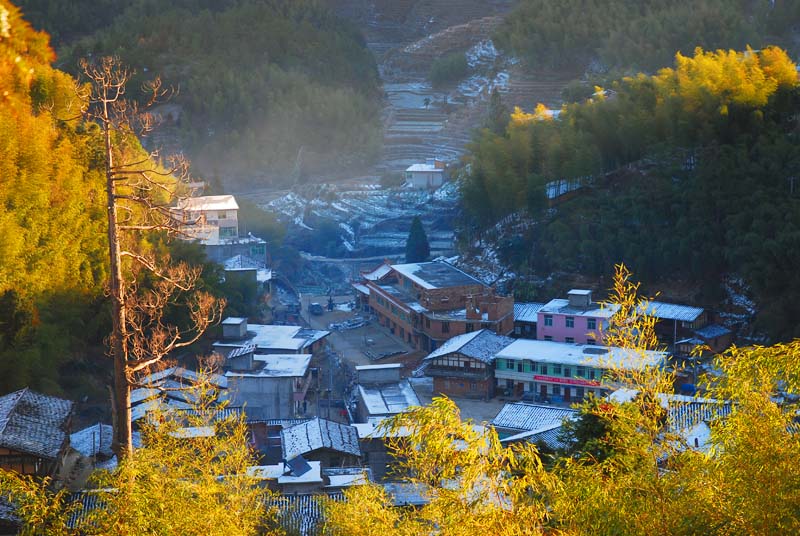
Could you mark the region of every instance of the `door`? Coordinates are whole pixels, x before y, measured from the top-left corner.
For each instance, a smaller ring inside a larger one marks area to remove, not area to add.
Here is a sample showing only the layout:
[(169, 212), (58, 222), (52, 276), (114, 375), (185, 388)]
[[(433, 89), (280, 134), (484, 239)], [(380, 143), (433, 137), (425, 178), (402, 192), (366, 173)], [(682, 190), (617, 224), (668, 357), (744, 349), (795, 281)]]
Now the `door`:
[(564, 401), (566, 402), (570, 402), (570, 392), (571, 388), (569, 387), (565, 387), (564, 390)]
[(545, 384), (541, 384), (540, 387), (540, 397), (542, 401), (546, 400), (548, 398), (547, 393), (547, 385)]

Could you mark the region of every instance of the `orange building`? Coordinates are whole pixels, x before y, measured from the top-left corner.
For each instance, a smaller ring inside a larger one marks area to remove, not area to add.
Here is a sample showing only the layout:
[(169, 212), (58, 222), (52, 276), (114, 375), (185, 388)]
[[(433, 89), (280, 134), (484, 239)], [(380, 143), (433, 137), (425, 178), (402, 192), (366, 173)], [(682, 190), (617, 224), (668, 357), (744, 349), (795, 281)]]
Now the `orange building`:
[(431, 352), (453, 337), (482, 329), (487, 329), (500, 335), (507, 335), (513, 331), (514, 323), (513, 297), (499, 296), (492, 288), (448, 263), (440, 261), (392, 265), (383, 264), (374, 270), (363, 275), (364, 281), (356, 286), (381, 324), (418, 350)]

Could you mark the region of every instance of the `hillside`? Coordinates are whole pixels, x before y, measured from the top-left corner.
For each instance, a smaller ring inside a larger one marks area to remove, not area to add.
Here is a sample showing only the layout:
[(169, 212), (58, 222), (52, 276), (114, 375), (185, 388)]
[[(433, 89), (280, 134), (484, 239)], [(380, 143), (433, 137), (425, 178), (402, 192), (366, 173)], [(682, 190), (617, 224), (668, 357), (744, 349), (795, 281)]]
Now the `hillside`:
[(70, 387), (58, 368), (69, 364), (73, 371), (79, 368), (89, 340), (100, 340), (97, 298), (101, 293), (106, 271), (105, 218), (103, 164), (98, 155), (103, 142), (95, 125), (63, 120), (74, 117), (81, 106), (75, 92), (74, 80), (50, 66), (54, 55), (48, 44), (48, 36), (35, 31), (22, 20), (17, 9), (5, 0), (0, 0), (0, 11), (6, 24), (0, 27), (0, 132), (0, 235), (0, 318), (5, 319), (0, 325), (0, 392), (26, 385), (51, 392)]
[(694, 57), (677, 56), (675, 68), (662, 70), (658, 75), (625, 78), (581, 103), (564, 106), (556, 119), (542, 107), (530, 115), (517, 109), (500, 135), (485, 129), (471, 147), (471, 173), (462, 188), (464, 206), (473, 223), (465, 236), (469, 242), (488, 233), (496, 235), (500, 257), (519, 273), (530, 273), (533, 281), (554, 273), (606, 277), (617, 262), (624, 262), (650, 284), (692, 281), (695, 289), (688, 299), (714, 308), (724, 300), (726, 280), (738, 280), (756, 302), (756, 331), (781, 341), (798, 336), (800, 310), (792, 296), (800, 290), (796, 254), (800, 249), (800, 193), (794, 179), (800, 159), (796, 118), (800, 108), (796, 68), (783, 51), (771, 47), (760, 51), (703, 53), (699, 49)]
[(70, 42), (60, 50), (59, 65), (71, 71), (80, 57), (115, 54), (137, 71), (132, 87), (142, 78), (158, 73), (166, 84), (180, 90), (165, 111), (162, 127), (151, 143), (170, 152), (185, 150), (202, 176), (229, 179), (232, 184), (263, 185), (301, 181), (310, 174), (362, 167), (375, 159), (380, 138), (378, 77), (373, 59), (357, 30), (315, 0), (262, 2), (253, 0), (233, 1), (181, 0), (167, 3), (150, 0), (135, 0), (106, 26), (98, 26), (91, 35)]

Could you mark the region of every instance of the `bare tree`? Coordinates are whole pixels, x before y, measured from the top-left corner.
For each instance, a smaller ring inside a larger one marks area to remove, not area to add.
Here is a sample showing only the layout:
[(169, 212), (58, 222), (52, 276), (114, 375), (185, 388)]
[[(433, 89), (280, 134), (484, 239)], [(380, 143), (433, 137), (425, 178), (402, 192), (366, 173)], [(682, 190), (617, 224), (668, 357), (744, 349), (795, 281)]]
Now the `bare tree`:
[[(155, 124), (155, 117), (145, 110), (169, 95), (158, 79), (144, 84), (146, 102), (142, 107), (125, 97), (126, 87), (132, 75), (116, 58), (105, 57), (95, 62), (82, 61), (81, 67), (86, 79), (84, 118), (99, 124), (103, 132), (107, 200), (110, 273), (107, 291), (112, 303), (112, 331), (109, 338), (109, 352), (114, 364), (112, 403), (114, 431), (114, 449), (120, 459), (129, 456), (132, 450), (131, 415), (131, 388), (142, 386), (141, 378), (164, 363), (170, 353), (196, 342), (206, 328), (219, 320), (225, 303), (205, 293), (194, 289), (201, 270), (182, 263), (174, 264), (140, 247), (142, 234), (161, 232), (173, 236), (180, 234), (184, 220), (180, 211), (174, 208), (175, 199), (188, 194), (188, 163), (181, 157), (170, 158), (164, 166), (156, 151), (143, 155), (137, 137), (147, 134)], [(186, 308), (190, 319), (188, 327), (171, 326), (165, 319), (166, 308), (179, 305)]]

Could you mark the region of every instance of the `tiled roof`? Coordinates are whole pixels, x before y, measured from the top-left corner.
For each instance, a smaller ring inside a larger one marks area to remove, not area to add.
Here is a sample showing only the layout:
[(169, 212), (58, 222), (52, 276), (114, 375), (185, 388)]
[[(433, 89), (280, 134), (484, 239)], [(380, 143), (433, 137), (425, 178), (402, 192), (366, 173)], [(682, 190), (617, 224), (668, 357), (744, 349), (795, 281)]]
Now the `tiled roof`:
[(272, 495), (266, 501), (266, 506), (275, 509), (277, 513), (277, 520), (280, 526), (289, 533), (304, 536), (315, 536), (323, 534), (324, 512), (321, 499), (325, 498), (340, 502), (345, 500), (344, 494), (340, 492), (323, 495), (302, 494), (284, 495)]
[(315, 419), (281, 430), (282, 456), (287, 460), (306, 453), (325, 448), (360, 457), (361, 453), (359, 446), (357, 432), (354, 427), (319, 418)]
[(644, 312), (648, 315), (659, 319), (692, 322), (696, 320), (704, 311), (702, 308), (656, 301), (651, 301), (647, 303)]
[(711, 324), (699, 329), (694, 331), (695, 334), (701, 337), (706, 340), (727, 335), (732, 332), (726, 327), (715, 324)]
[(485, 363), (490, 363), (494, 360), (496, 353), (515, 341), (512, 338), (500, 335), (486, 329), (482, 329), (475, 332), (459, 335), (448, 340), (432, 353), (424, 358), (428, 361), (447, 354), (456, 353), (479, 360)]
[(115, 455), (111, 449), (113, 438), (113, 428), (109, 425), (98, 423), (70, 435), (70, 445), (84, 456), (89, 457), (97, 456), (109, 458)]
[(70, 401), (33, 392), (26, 388), (0, 397), (0, 446), (48, 459), (56, 459), (66, 438), (68, 420), (74, 404)]
[(534, 302), (523, 303), (514, 303), (514, 320), (522, 322), (537, 322), (538, 311), (546, 304), (542, 303)]
[(523, 403), (509, 403), (504, 406), (490, 424), (497, 428), (524, 431), (542, 431), (556, 426), (560, 426), (565, 418), (573, 418), (578, 412), (572, 409)]

